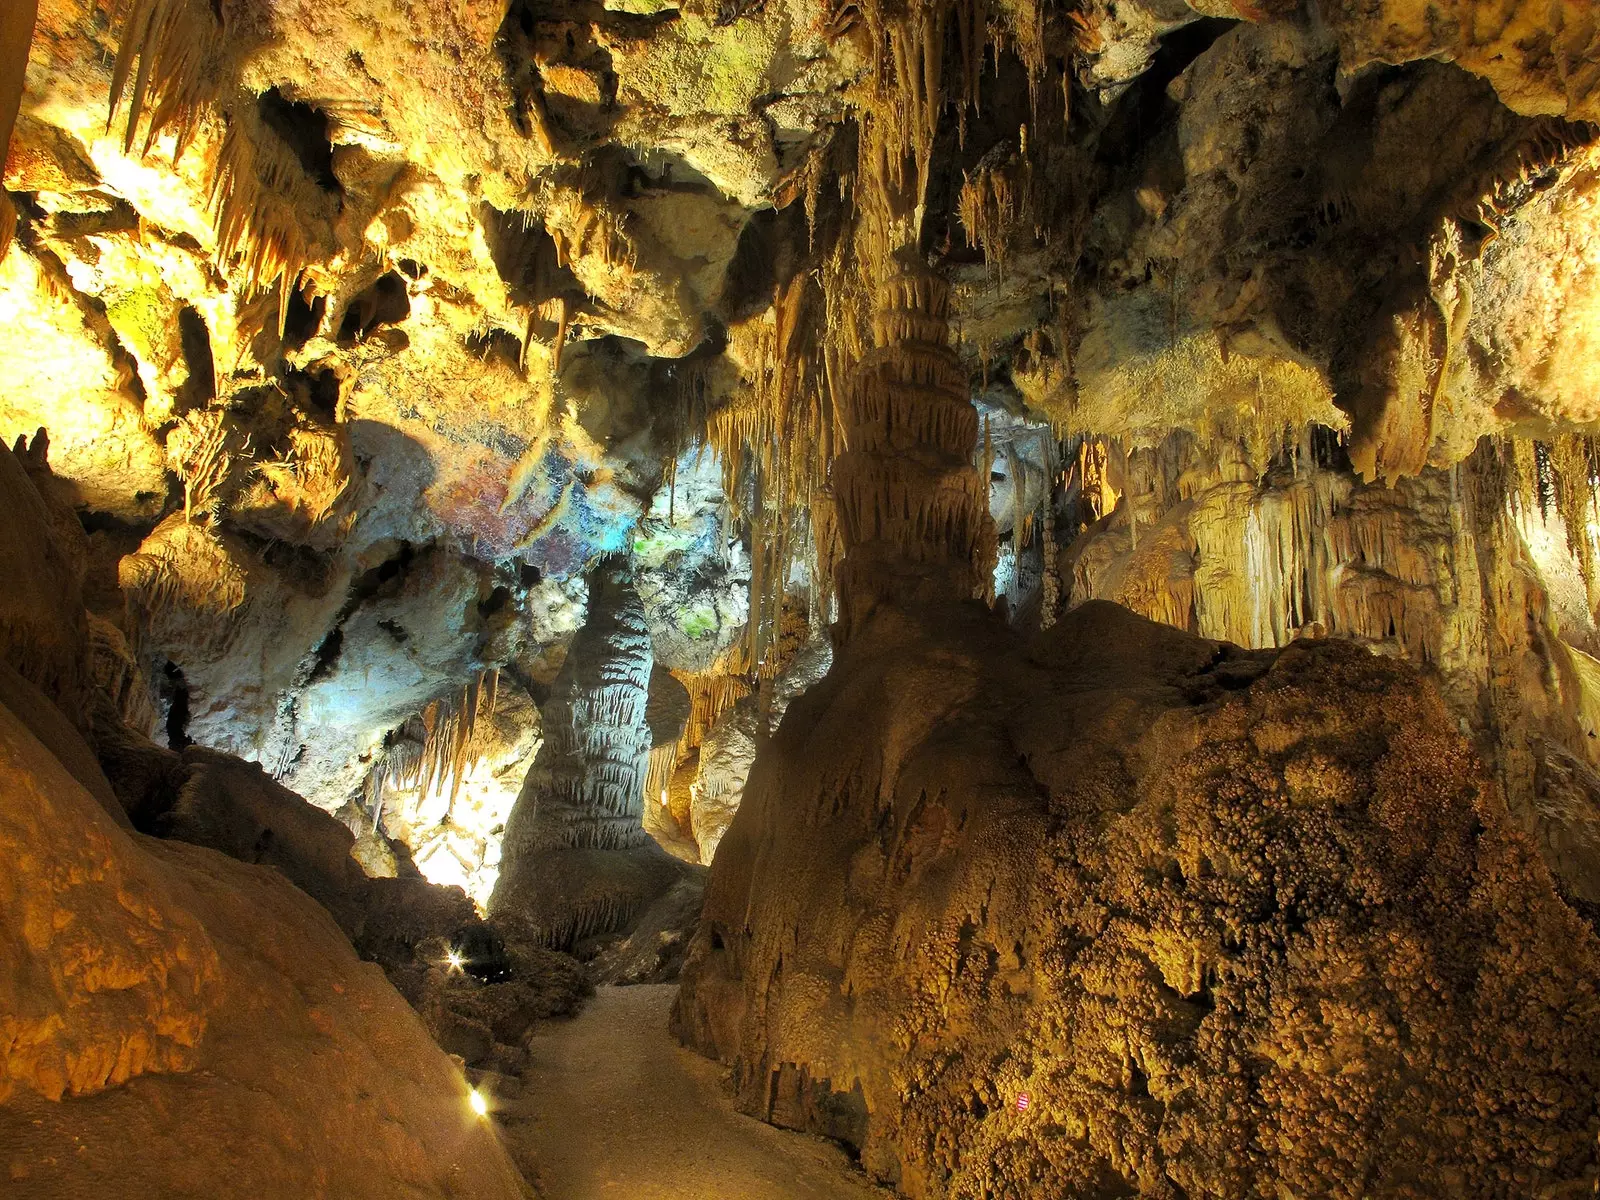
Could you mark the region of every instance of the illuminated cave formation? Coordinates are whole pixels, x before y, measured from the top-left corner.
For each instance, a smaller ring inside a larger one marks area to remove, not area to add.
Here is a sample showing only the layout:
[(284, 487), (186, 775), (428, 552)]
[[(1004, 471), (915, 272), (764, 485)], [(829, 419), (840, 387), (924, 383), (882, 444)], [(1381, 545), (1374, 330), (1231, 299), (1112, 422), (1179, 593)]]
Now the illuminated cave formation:
[(540, 941), (566, 950), (581, 940), (623, 928), (670, 886), (678, 872), (673, 859), (645, 833), (646, 780), (652, 740), (647, 711), (653, 668), (649, 632), (641, 602), (626, 569), (603, 566), (592, 581), (587, 622), (573, 639), (542, 715), (542, 745), (505, 824), (501, 870), (489, 907), (498, 917), (524, 925)]
[(585, 1197), (618, 1185), (649, 1195), (1157, 1198), (1583, 1196), (1600, 1182), (1600, 39), (1581, 0), (856, 0), (607, 0), (606, 4), (12, 0), (0, 28), (0, 855), (0, 1196)]

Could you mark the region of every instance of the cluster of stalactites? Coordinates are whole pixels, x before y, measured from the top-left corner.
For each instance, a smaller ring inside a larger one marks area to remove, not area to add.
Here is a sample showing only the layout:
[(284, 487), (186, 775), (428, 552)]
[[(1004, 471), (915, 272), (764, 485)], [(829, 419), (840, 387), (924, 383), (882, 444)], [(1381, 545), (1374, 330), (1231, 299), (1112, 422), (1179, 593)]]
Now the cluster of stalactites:
[[(304, 269), (317, 255), (305, 232), (307, 219), (331, 220), (333, 201), (310, 180), (293, 150), (245, 105), (228, 114), (212, 172), (210, 201), (220, 259), (235, 266), (239, 284), (246, 298), (278, 286), (278, 329), (281, 334), (290, 297)], [(164, 131), (175, 132), (174, 159), (181, 157), (205, 127), (215, 136), (222, 123), (212, 118), (218, 101), (216, 57), (223, 44), (221, 21), (207, 0), (131, 0), (121, 27), (110, 96), (109, 128), (126, 93), (130, 102), (123, 144), (127, 153), (149, 154)]]
[[(1026, 125), (1019, 132), (1019, 153), (986, 155), (970, 172), (964, 172), (957, 211), (968, 245), (982, 250), (986, 264), (995, 269), (997, 281), (1001, 278), (1012, 247), (1013, 238), (1020, 229), (1035, 224), (1032, 198), (1033, 174), (1026, 143)], [(1047, 236), (1048, 230), (1034, 227), (1035, 236)]]
[(1309, 631), (1390, 646), (1415, 663), (1441, 664), (1478, 619), (1464, 605), (1462, 577), (1477, 578), (1477, 536), (1502, 545), (1513, 533), (1488, 527), (1511, 519), (1540, 524), (1560, 516), (1574, 562), (1588, 585), (1590, 610), (1595, 609), (1596, 536), (1600, 529), (1600, 451), (1586, 435), (1565, 435), (1545, 444), (1522, 439), (1487, 440), (1460, 466), (1391, 487), (1360, 484), (1350, 470), (1340, 468), (1336, 432), (1325, 429), (1284, 446), (1268, 469), (1256, 468), (1242, 444), (1228, 453), (1188, 434), (1175, 434), (1159, 445), (1127, 452), (1119, 445), (1086, 438), (1071, 474), (1084, 517), (1116, 512), (1109, 533), (1128, 535), (1127, 550), (1115, 570), (1094, 552), (1077, 555), (1072, 566), (1071, 599), (1111, 598), (1152, 619), (1250, 647), (1278, 647)]
[(534, 930), (543, 940), (542, 944), (554, 947), (570, 947), (584, 939), (622, 929), (634, 920), (640, 906), (637, 899), (619, 892), (602, 894), (566, 905), (549, 916), (547, 921)]
[(947, 341), (948, 286), (934, 276), (907, 271), (885, 282), (874, 323), (876, 347), (864, 357), (845, 396), (842, 413), (849, 448), (835, 464), (834, 487), (844, 559), (839, 576), (841, 633), (845, 633), (879, 601), (907, 604), (982, 596), (987, 592), (995, 550), (986, 483), (971, 464), (979, 430), (965, 372)]
[[(654, 807), (670, 811), (670, 823), (675, 823), (681, 832), (689, 832), (689, 817), (673, 800), (675, 779), (684, 763), (694, 763), (706, 738), (724, 715), (740, 700), (756, 692), (758, 685), (750, 681), (752, 672), (746, 654), (747, 642), (732, 648), (721, 664), (706, 672), (673, 672), (674, 677), (688, 692), (688, 709), (682, 729), (676, 738), (658, 743), (650, 749), (644, 775), (643, 802), (647, 811)], [(776, 672), (785, 660), (779, 647), (762, 662), (759, 673)]]
[(809, 291), (809, 277), (801, 274), (775, 291), (771, 322), (756, 324), (739, 333), (752, 366), (749, 392), (741, 400), (717, 410), (706, 419), (707, 440), (721, 462), (731, 514), (749, 528), (751, 551), (750, 613), (744, 656), (754, 670), (770, 658), (781, 624), (785, 588), (794, 562), (804, 563), (818, 609), (826, 610), (831, 593), (833, 563), (832, 526), (826, 493), (829, 469), (841, 436), (836, 416), (828, 357), (818, 352), (815, 326), (822, 310)]
[(302, 225), (307, 214), (324, 215), (330, 201), (317, 185), (310, 180), (291, 147), (253, 121), (249, 129), (241, 118), (235, 118), (229, 125), (218, 153), (210, 200), (217, 231), (218, 254), (223, 262), (235, 262), (247, 297), (277, 286), (277, 329), (281, 336), (292, 292), (313, 255)]
[[(864, 204), (870, 239), (889, 249), (914, 242), (919, 231), (940, 117), (949, 102), (955, 101), (959, 139), (965, 144), (968, 115), (981, 110), (980, 84), (985, 49), (993, 50), (997, 63), (1002, 46), (1009, 45), (1020, 59), (1028, 76), (1031, 108), (1037, 125), (1040, 86), (1045, 76), (1044, 22), (1042, 6), (1034, 0), (1016, 0), (994, 7), (979, 0), (917, 0), (892, 8), (881, 0), (867, 0), (850, 8), (864, 17), (874, 54), (870, 91), (859, 112), (859, 156), (867, 192)], [(952, 86), (944, 77), (945, 50), (953, 35), (958, 53), (959, 77)]]
[(1536, 514), (1547, 523), (1553, 511), (1561, 518), (1569, 551), (1580, 569), (1591, 614), (1600, 606), (1600, 540), (1600, 442), (1599, 438), (1581, 434), (1561, 434), (1547, 441), (1503, 439), (1497, 454), (1505, 464), (1510, 498), (1520, 516), (1526, 518)]
[(177, 132), (176, 154), (180, 156), (194, 137), (201, 117), (215, 98), (215, 83), (209, 66), (223, 34), (219, 17), (205, 0), (132, 0), (121, 28), (112, 81), (108, 129), (133, 78), (124, 143), (125, 152), (133, 153), (141, 121), (149, 116), (141, 152), (148, 153), (164, 130), (172, 126)]
[(386, 791), (393, 789), (417, 791), (422, 798), (435, 794), (447, 797), (446, 824), (464, 779), (482, 753), (482, 742), (476, 735), (480, 721), (492, 719), (498, 703), (499, 670), (489, 670), (480, 673), (452, 697), (433, 701), (403, 727), (401, 735), (384, 751), (364, 781), (365, 798), (375, 829), (380, 827)]

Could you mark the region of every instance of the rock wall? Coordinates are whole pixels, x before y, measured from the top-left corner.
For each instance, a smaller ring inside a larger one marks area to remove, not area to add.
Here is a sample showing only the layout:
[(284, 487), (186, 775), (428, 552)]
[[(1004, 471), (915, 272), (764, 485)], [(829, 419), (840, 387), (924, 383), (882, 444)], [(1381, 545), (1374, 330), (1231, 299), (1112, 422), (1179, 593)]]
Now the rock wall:
[[(1056, 580), (1032, 546), (1057, 517), (1046, 482), (1062, 466), (1016, 433), (1045, 423), (1140, 451), (1181, 429), (1221, 451), (1238, 444), (1257, 471), (1312, 423), (1347, 428), (1356, 473), (1390, 485), (1464, 462), (1481, 434), (1570, 438), (1592, 426), (1596, 147), (1581, 5), (1551, 6), (1547, 55), (1522, 45), (1536, 7), (1461, 2), (1433, 25), (1419, 3), (1233, 4), (1090, 0), (1069, 10), (1010, 0), (989, 5), (640, 2), (600, 7), (417, 3), (405, 18), (365, 0), (327, 16), (299, 2), (152, 0), (107, 14), (85, 0), (61, 0), (37, 23), (3, 185), (22, 215), (14, 251), (0, 263), (0, 433), (50, 431), (62, 495), (96, 527), (97, 617), (121, 630), (156, 711), (137, 726), (258, 760), (279, 780), (360, 828), (375, 772), (412, 720), (500, 668), (540, 701), (582, 616), (585, 573), (606, 555), (631, 556), (658, 660), (677, 671), (750, 677), (765, 669), (789, 600), (827, 624), (841, 552), (850, 588), (988, 590), (990, 546), (970, 450), (991, 452), (991, 512), (1010, 539), (996, 585), (1018, 620)], [(460, 839), (464, 877), (482, 883), (491, 852)], [(928, 520), (943, 530), (925, 562), (907, 553)], [(966, 410), (974, 392), (994, 419), (988, 443)], [(125, 556), (128, 613), (104, 567)]]
[[(1435, 678), (1451, 712), (1493, 768), (1515, 820), (1539, 840), (1569, 895), (1590, 901), (1600, 881), (1591, 851), (1600, 798), (1586, 783), (1600, 759), (1594, 735), (1596, 631), (1583, 561), (1572, 553), (1559, 506), (1532, 480), (1521, 486), (1515, 454), (1505, 444), (1486, 443), (1457, 469), (1426, 472), (1392, 486), (1362, 483), (1351, 471), (1336, 437), (1323, 431), (1263, 471), (1176, 434), (1158, 447), (1129, 455), (1117, 507), (1062, 551), (1057, 566), (1069, 604), (1109, 598), (1157, 621), (1248, 647), (1281, 647), (1302, 633), (1348, 638), (1379, 652), (1405, 658)], [(1582, 490), (1586, 480), (1566, 479), (1561, 491)], [(1586, 500), (1573, 520), (1587, 522)]]
[(470, 1112), (467, 1083), (375, 966), (361, 963), (327, 912), (274, 871), (230, 861), (213, 851), (126, 834), (8, 710), (0, 708), (0, 839), (9, 866), (0, 889), (0, 1147), (0, 1166), (14, 1194), (46, 1198), (106, 1194), (182, 1196), (336, 1195), (355, 1197), (524, 1197), (530, 1194), (487, 1124)]
[(1245, 652), (1091, 602), (1029, 641), (976, 612), (880, 613), (843, 648), (827, 680), (795, 703), (753, 768), (744, 803), (720, 846), (674, 1019), (681, 1037), (732, 1065), (741, 1108), (761, 1118), (842, 1138), (859, 1148), (866, 1170), (914, 1197), (1073, 1196), (1505, 1196), (1590, 1187), (1597, 1173), (1593, 1117), (1600, 1053), (1592, 1017), (1600, 940), (1557, 896), (1550, 875), (1430, 685), (1408, 666), (1337, 642), (1300, 641), (1279, 652)]
[[(29, 455), (23, 442), (20, 455), (0, 449), (0, 499), (13, 516), (0, 532), (0, 560), (19, 565), (0, 602), (0, 656), (15, 665), (22, 675), (51, 696), (59, 697), (65, 714), (81, 728), (86, 728), (89, 683), (88, 632), (82, 599), (84, 563), (73, 551), (81, 545), (82, 534), (69, 512), (65, 517), (78, 542), (58, 540), (50, 534), (54, 521), (44, 495), (34, 485), (24, 464)], [(35, 451), (42, 462), (46, 445), (40, 444)]]
[(696, 774), (690, 788), (690, 828), (698, 849), (698, 860), (708, 866), (713, 860), (718, 846), (741, 805), (747, 780), (758, 750), (781, 721), (790, 703), (824, 677), (832, 662), (832, 646), (820, 640), (804, 646), (766, 688), (736, 702), (709, 730), (700, 746)]

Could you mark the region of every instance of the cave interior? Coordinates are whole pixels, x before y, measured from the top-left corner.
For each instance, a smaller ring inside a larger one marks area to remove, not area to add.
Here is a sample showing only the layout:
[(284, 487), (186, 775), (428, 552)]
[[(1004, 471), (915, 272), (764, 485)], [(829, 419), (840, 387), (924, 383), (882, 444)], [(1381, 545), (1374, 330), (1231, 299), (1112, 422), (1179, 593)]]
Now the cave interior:
[(788, 1200), (902, 1195), (917, 1200), (1565, 1200), (1600, 1190), (1600, 14), (1588, 0), (159, 0), (6, 0), (0, 16), (0, 1092), (0, 1197)]

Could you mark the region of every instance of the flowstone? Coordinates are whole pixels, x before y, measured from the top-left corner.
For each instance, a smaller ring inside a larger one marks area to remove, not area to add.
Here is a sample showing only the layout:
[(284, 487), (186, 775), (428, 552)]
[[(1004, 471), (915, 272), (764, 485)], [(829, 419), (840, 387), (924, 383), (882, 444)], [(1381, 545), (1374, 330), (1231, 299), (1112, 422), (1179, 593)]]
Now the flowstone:
[(741, 1106), (759, 1118), (848, 1140), (870, 1173), (915, 1197), (1050, 1196), (1273, 1197), (1574, 1195), (1596, 1177), (1594, 1099), (1600, 1080), (1600, 941), (1567, 906), (1430, 685), (1409, 667), (1340, 642), (1299, 641), (1279, 652), (1241, 652), (1092, 601), (1029, 642), (976, 609), (878, 610), (842, 649), (828, 678), (796, 702), (754, 766), (742, 806), (719, 849), (674, 1019), (680, 1037), (733, 1066)]

